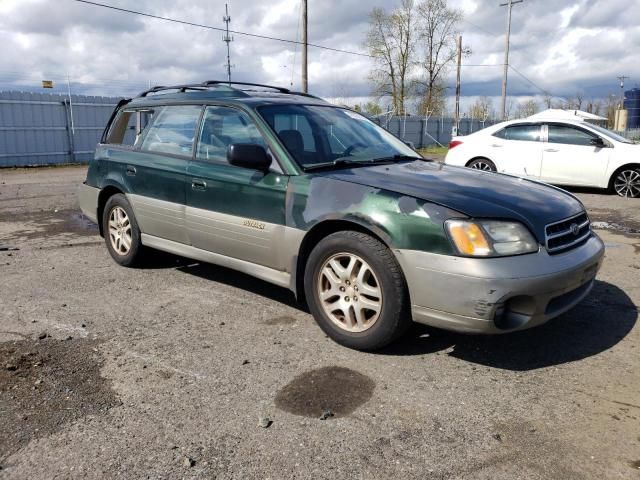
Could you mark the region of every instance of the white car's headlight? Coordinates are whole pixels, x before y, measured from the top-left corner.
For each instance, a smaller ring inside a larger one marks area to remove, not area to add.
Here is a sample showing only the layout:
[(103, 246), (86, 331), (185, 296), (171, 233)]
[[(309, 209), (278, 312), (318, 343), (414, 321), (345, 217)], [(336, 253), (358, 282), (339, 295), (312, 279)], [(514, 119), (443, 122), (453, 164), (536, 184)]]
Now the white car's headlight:
[(539, 246), (536, 240), (525, 226), (517, 222), (486, 220), (447, 220), (445, 225), (451, 239), (460, 254), (468, 256), (482, 256), (486, 257), (515, 255), (539, 251)]

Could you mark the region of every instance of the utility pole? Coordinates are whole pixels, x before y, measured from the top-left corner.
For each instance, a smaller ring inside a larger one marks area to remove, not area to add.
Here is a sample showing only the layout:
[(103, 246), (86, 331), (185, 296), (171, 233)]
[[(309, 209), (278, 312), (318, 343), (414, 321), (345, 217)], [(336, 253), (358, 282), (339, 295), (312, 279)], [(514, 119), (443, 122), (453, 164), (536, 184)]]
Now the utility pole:
[(231, 83), (231, 73), (230, 50), (230, 42), (233, 41), (233, 37), (230, 36), (229, 31), (229, 24), (231, 20), (228, 10), (228, 4), (225, 4), (225, 16), (222, 18), (226, 25), (226, 31), (223, 37), (223, 41), (226, 43), (227, 53), (227, 61), (226, 65), (228, 82)]
[(307, 60), (308, 37), (307, 16), (307, 0), (301, 0), (302, 4), (302, 56), (302, 89), (303, 93), (308, 93), (308, 83)]
[(622, 75), (617, 77), (618, 80), (620, 80), (620, 87), (621, 91), (620, 96), (620, 100), (619, 109), (623, 109), (624, 107), (624, 80), (629, 78), (631, 77), (627, 76)]
[(506, 100), (507, 86), (508, 64), (509, 50), (510, 36), (511, 24), (512, 6), (519, 3), (523, 3), (523, 0), (508, 0), (508, 2), (500, 4), (500, 6), (508, 6), (507, 23), (507, 29), (505, 41), (505, 49), (504, 66), (502, 86), (502, 99), (501, 103), (502, 119), (506, 121)]
[(459, 135), (460, 106), (461, 80), (461, 69), (462, 47), (462, 37), (463, 36), (459, 35), (457, 41), (457, 66), (456, 89), (455, 118), (455, 135)]

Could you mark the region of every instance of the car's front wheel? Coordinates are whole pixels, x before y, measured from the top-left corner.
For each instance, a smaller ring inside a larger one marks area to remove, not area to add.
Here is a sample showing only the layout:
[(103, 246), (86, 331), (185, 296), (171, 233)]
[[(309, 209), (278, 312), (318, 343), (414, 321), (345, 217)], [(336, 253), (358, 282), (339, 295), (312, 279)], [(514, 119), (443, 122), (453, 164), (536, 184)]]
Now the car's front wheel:
[(624, 197), (639, 198), (640, 196), (640, 168), (631, 166), (627, 167), (624, 167), (614, 174), (611, 181), (611, 190), (620, 196)]
[(107, 248), (113, 259), (122, 266), (134, 266), (140, 262), (143, 252), (140, 231), (131, 206), (123, 194), (115, 194), (108, 199), (104, 208), (102, 221), (104, 235)]
[(345, 231), (332, 234), (322, 239), (310, 254), (305, 271), (305, 295), (312, 314), (324, 332), (337, 342), (345, 346), (361, 350), (376, 350), (388, 344), (400, 336), (410, 323), (408, 295), (403, 274), (392, 252), (378, 240), (364, 233), (352, 231)]
[(495, 165), (491, 160), (484, 158), (475, 159), (468, 163), (467, 167), (484, 171), (494, 172), (498, 171)]

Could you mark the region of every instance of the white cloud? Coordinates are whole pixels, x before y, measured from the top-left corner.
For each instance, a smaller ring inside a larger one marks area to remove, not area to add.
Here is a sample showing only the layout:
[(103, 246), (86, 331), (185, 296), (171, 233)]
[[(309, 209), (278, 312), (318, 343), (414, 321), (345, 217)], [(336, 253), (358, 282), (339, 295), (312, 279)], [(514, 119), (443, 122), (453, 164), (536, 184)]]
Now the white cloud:
[[(91, 6), (68, 0), (1, 0), (0, 5), (0, 42), (3, 46), (3, 62), (0, 68), (0, 88), (37, 86), (42, 78), (54, 78), (60, 85), (70, 73), (75, 89), (91, 83), (95, 93), (132, 94), (151, 83), (164, 84), (225, 77), (226, 52), (221, 32), (175, 24)], [(593, 96), (606, 96), (609, 91), (617, 91), (616, 75), (623, 73), (632, 77), (630, 85), (640, 80), (640, 66), (635, 49), (640, 39), (640, 2), (572, 0), (559, 9), (557, 0), (527, 0), (514, 6), (510, 63), (535, 83), (562, 97), (581, 91)], [(460, 25), (465, 45), (472, 47), (473, 54), (463, 63), (499, 65), (495, 67), (464, 67), (462, 95), (499, 95), (501, 83), (506, 9), (489, 0), (450, 0), (451, 5), (464, 10), (467, 20)], [(275, 84), (300, 88), (300, 48), (295, 45), (235, 34), (231, 47), (234, 79)], [(366, 2), (359, 0), (309, 2), (309, 42), (362, 52), (369, 12), (375, 6), (392, 9), (399, 0), (377, 0)], [(371, 64), (370, 59), (309, 47), (309, 82), (312, 93), (336, 98), (353, 97), (366, 98), (370, 90), (367, 78)], [(299, 38), (299, 0), (278, 0), (272, 3), (255, 0), (231, 0), (231, 29), (290, 39)], [(224, 3), (205, 0), (102, 0), (112, 5), (223, 28)], [(511, 70), (509, 80), (509, 93), (524, 95), (541, 93)], [(454, 85), (454, 69), (450, 69), (448, 84)]]

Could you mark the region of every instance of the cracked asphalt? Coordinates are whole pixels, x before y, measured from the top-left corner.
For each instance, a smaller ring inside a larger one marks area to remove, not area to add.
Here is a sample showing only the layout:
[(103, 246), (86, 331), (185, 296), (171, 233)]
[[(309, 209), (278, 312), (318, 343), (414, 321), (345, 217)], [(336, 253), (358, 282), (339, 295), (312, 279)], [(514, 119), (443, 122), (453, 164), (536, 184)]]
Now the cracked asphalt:
[(143, 269), (125, 269), (113, 263), (96, 228), (78, 212), (76, 190), (85, 175), (86, 166), (0, 171), (0, 247), (17, 247), (0, 253), (0, 478), (219, 478), (223, 479), (350, 478), (465, 479), (636, 479), (640, 477), (640, 380), (638, 310), (640, 303), (640, 199), (625, 199), (594, 191), (577, 191), (607, 247), (606, 259), (592, 294), (570, 312), (537, 329), (498, 337), (468, 336), (416, 326), (403, 340), (378, 353), (361, 353), (343, 348), (329, 340), (288, 291), (223, 268), (164, 254), (155, 254)]

